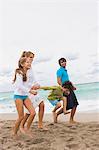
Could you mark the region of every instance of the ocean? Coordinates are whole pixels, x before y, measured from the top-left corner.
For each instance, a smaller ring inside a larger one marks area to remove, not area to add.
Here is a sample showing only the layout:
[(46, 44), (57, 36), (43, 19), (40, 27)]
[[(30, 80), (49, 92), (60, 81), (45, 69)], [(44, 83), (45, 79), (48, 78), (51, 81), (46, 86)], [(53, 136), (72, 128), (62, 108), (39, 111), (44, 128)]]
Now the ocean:
[[(77, 90), (75, 92), (76, 95), (79, 103), (77, 110), (79, 112), (99, 112), (99, 82), (94, 82), (94, 83), (78, 84), (76, 86)], [(1, 92), (0, 95), (0, 113), (16, 113), (16, 109), (13, 97), (13, 92)], [(50, 91), (42, 90), (39, 91), (39, 92), (43, 98), (45, 103), (45, 113), (51, 113), (53, 108), (53, 107), (47, 99), (47, 97)], [(38, 108), (35, 110), (38, 111)]]

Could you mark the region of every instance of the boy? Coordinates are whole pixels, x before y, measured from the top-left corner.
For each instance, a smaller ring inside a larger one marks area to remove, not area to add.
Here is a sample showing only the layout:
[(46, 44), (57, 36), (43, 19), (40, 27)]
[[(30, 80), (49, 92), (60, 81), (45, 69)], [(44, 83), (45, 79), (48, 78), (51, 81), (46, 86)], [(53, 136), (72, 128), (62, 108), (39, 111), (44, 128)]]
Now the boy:
[[(55, 116), (56, 112), (60, 107), (61, 109), (61, 102), (59, 101), (63, 100), (63, 108), (64, 114), (68, 114), (69, 112), (68, 113), (66, 109), (67, 105), (67, 98), (63, 96), (63, 92), (60, 87), (55, 87), (57, 88), (53, 88), (53, 89), (49, 95), (48, 94), (48, 99), (50, 103), (54, 106), (55, 106), (52, 112), (53, 112), (54, 121), (55, 123)], [(63, 87), (65, 91), (64, 93), (68, 95), (70, 92), (68, 88), (64, 87)]]

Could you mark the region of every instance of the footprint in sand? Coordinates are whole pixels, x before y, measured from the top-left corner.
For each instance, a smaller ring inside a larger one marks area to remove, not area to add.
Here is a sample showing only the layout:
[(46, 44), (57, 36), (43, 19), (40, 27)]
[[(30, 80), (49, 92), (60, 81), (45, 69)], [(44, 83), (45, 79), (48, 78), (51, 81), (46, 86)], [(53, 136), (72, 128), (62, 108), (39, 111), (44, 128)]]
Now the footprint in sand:
[(37, 144), (42, 143), (46, 140), (42, 138), (36, 138), (38, 139), (33, 139), (33, 141), (28, 140), (24, 141), (27, 142), (29, 144)]
[(85, 144), (83, 143), (71, 143), (65, 146), (72, 150), (87, 150), (87, 148)]
[(48, 127), (53, 126), (54, 126), (54, 123), (51, 123), (46, 126), (50, 126)]
[(37, 138), (39, 139), (36, 139), (31, 143), (36, 144), (41, 143), (45, 141), (45, 139), (41, 138)]
[(75, 140), (73, 139), (75, 138), (71, 137), (66, 140), (69, 142)]
[(73, 149), (74, 150), (78, 150), (79, 147), (78, 144), (69, 144), (65, 146), (67, 147), (63, 150), (66, 150), (66, 148)]

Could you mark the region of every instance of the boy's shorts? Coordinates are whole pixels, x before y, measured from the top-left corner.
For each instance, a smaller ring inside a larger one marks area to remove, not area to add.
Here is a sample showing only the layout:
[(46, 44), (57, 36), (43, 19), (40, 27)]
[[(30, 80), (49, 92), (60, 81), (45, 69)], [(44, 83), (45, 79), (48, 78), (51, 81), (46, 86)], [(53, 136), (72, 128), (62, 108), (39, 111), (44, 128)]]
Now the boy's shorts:
[[(29, 94), (29, 98), (31, 101), (34, 108), (36, 109), (43, 100), (44, 99), (40, 96), (38, 95), (40, 94), (35, 95), (31, 94)], [(29, 114), (29, 112), (26, 108), (25, 112)]]
[(50, 103), (54, 106), (56, 106), (58, 102), (59, 104), (60, 100), (56, 100), (58, 99), (54, 100), (49, 100)]

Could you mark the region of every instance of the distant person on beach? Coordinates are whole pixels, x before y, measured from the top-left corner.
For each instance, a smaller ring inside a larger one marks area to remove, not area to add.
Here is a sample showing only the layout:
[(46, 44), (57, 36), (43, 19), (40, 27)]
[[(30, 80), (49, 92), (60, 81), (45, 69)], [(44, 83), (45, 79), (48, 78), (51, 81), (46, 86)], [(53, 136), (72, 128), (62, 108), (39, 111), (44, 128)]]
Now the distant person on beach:
[(25, 133), (29, 133), (29, 130), (32, 122), (35, 116), (35, 110), (31, 102), (31, 101), (28, 96), (28, 93), (34, 94), (34, 91), (28, 87), (28, 82), (29, 76), (28, 78), (27, 71), (31, 68), (31, 64), (30, 61), (29, 61), (25, 58), (21, 58), (18, 63), (18, 67), (15, 71), (15, 76), (13, 82), (14, 80), (14, 89), (15, 87), (14, 94), (14, 98), (16, 107), (18, 114), (18, 119), (16, 120), (13, 132), (13, 134), (16, 138), (17, 137), (17, 133), (19, 129), (21, 123), (24, 117), (24, 107), (22, 106), (25, 106), (28, 110), (30, 114), (28, 119), (26, 128)]
[[(38, 116), (39, 119), (38, 124), (38, 128), (42, 129), (43, 127), (43, 121), (44, 111), (45, 105), (44, 107), (44, 102), (43, 98), (39, 95), (38, 91), (40, 88), (40, 84), (38, 84), (35, 78), (34, 73), (32, 69), (32, 67), (28, 70), (29, 82), (29, 86), (28, 84), (29, 88), (31, 88), (34, 92), (34, 94), (29, 93), (29, 98), (31, 99), (33, 107), (35, 108), (39, 107)], [(32, 64), (34, 56), (34, 54), (30, 51), (24, 51), (21, 57), (21, 58), (24, 57), (29, 61), (30, 61), (30, 64)], [(30, 114), (29, 111), (26, 111), (24, 118), (21, 123), (20, 130), (24, 133), (26, 121), (28, 120)]]
[[(66, 63), (67, 63), (65, 58), (60, 58), (58, 62), (59, 62), (60, 67), (57, 71), (57, 82), (62, 90), (64, 94), (64, 95), (66, 98), (67, 102), (66, 102), (67, 104), (66, 111), (70, 109), (71, 109), (70, 122), (71, 123), (76, 123), (76, 121), (74, 121), (74, 117), (78, 103), (76, 96), (73, 90), (77, 90), (76, 89), (72, 83), (69, 79), (69, 75), (68, 75), (66, 67)], [(67, 83), (68, 83), (70, 89), (70, 93), (67, 97), (65, 94), (65, 88), (62, 86)], [(62, 107), (58, 112), (54, 114), (54, 118), (55, 118), (54, 122), (57, 122), (57, 118), (62, 112), (63, 114), (64, 109)]]

